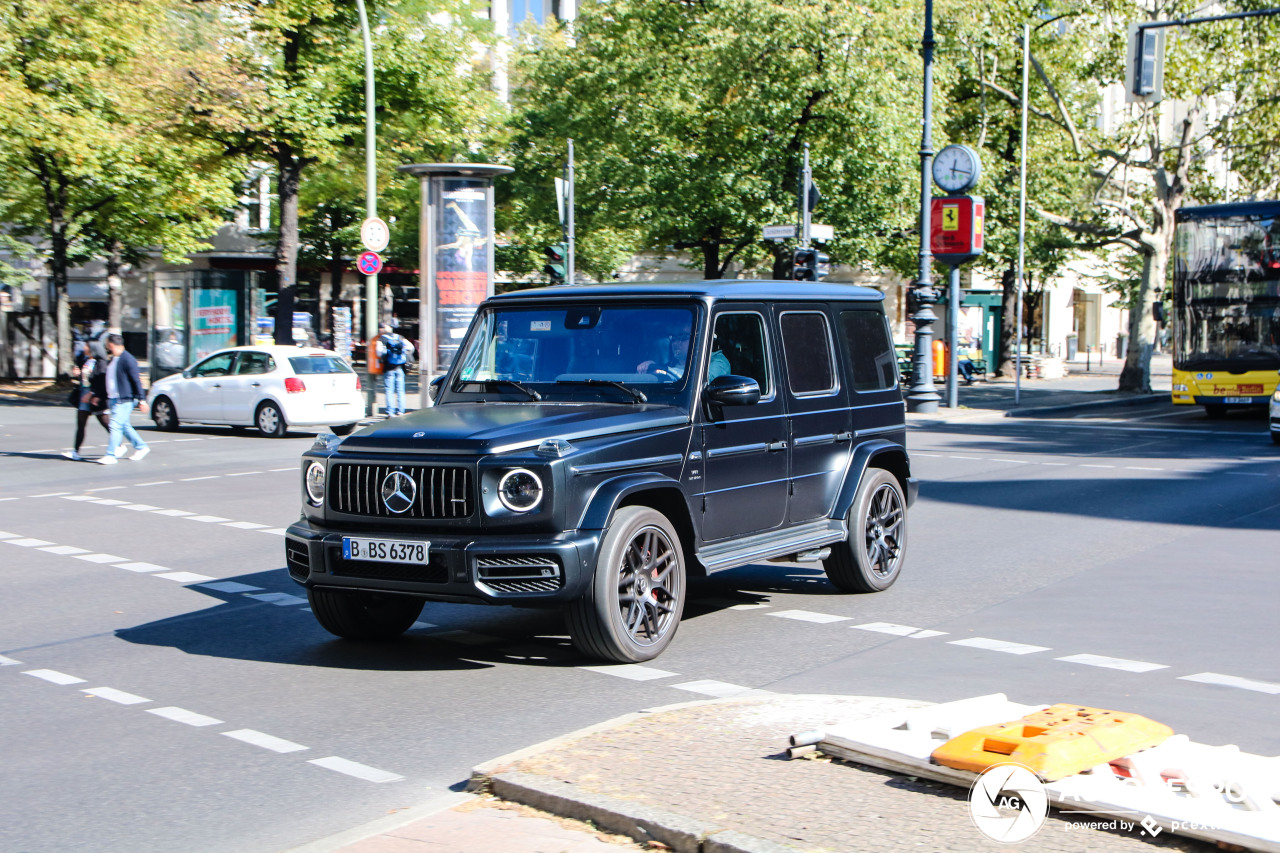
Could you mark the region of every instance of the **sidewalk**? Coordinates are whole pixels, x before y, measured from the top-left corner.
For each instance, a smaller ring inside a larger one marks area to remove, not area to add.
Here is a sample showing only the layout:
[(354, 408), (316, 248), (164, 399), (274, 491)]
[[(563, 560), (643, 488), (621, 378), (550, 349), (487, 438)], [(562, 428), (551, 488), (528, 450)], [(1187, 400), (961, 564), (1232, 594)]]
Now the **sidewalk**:
[[(966, 790), (811, 754), (789, 761), (786, 749), (789, 735), (928, 704), (895, 698), (766, 695), (685, 703), (631, 714), (477, 767), (471, 783), (485, 795), (395, 827), (384, 827), (353, 843), (300, 848), (308, 853), (326, 850), (356, 853), (612, 853), (630, 850), (672, 849), (692, 853), (783, 853), (787, 851), (860, 851), (892, 853), (911, 851), (1040, 851), (1060, 853), (1174, 850), (1207, 853), (1211, 845), (1163, 834), (1153, 839), (1134, 832), (1100, 830), (1081, 825), (1097, 817), (1052, 812), (1042, 830), (1022, 845), (997, 844), (979, 833), (970, 819)], [(572, 823), (517, 808), (516, 802), (593, 824)]]

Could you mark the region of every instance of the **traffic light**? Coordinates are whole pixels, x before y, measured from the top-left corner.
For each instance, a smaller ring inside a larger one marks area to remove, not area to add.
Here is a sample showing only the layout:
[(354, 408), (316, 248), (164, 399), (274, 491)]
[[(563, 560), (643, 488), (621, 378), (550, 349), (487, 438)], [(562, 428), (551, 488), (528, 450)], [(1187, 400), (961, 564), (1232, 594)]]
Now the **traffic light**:
[(793, 257), (793, 279), (799, 281), (817, 281), (830, 274), (830, 260), (827, 254), (814, 248), (800, 248), (795, 250)]
[(544, 249), (547, 261), (542, 270), (552, 285), (559, 285), (564, 283), (566, 278), (566, 260), (568, 253), (568, 243), (557, 243), (549, 246)]

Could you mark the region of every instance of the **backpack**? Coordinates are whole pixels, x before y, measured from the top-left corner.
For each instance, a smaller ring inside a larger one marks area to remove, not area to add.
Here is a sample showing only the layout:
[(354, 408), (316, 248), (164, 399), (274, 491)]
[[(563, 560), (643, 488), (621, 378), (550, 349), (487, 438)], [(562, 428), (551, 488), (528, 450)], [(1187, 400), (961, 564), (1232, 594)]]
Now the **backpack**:
[(404, 339), (398, 336), (383, 337), (383, 341), (385, 352), (383, 356), (383, 361), (384, 365), (391, 367), (403, 366), (407, 360), (405, 352), (405, 344)]

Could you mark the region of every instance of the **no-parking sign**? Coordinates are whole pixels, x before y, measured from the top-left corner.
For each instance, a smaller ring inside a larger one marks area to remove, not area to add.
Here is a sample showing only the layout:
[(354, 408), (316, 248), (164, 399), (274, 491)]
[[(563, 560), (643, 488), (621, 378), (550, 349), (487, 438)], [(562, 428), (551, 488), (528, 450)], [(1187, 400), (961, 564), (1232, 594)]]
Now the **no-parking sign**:
[(380, 272), (383, 266), (383, 262), (381, 258), (377, 253), (371, 251), (367, 251), (358, 256), (357, 265), (359, 271), (367, 275), (375, 275)]

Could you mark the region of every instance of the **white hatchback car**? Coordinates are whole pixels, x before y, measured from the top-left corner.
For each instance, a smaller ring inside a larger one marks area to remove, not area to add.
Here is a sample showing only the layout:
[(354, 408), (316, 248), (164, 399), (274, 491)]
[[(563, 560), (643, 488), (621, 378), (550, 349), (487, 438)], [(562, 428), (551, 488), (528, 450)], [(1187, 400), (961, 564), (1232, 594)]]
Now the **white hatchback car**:
[(339, 435), (349, 434), (366, 414), (360, 380), (349, 364), (332, 351), (286, 346), (247, 346), (217, 351), (179, 373), (154, 382), (147, 397), (152, 418), (159, 430), (176, 430), (181, 422), (256, 427), (264, 436), (283, 437), (288, 427), (329, 427)]

